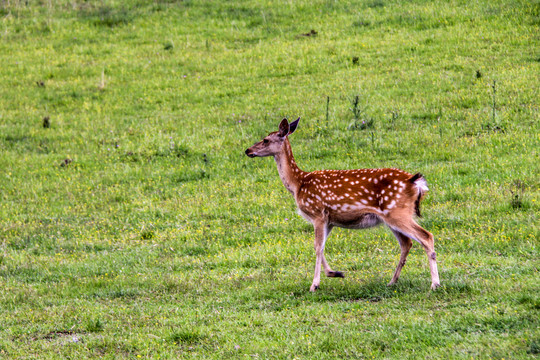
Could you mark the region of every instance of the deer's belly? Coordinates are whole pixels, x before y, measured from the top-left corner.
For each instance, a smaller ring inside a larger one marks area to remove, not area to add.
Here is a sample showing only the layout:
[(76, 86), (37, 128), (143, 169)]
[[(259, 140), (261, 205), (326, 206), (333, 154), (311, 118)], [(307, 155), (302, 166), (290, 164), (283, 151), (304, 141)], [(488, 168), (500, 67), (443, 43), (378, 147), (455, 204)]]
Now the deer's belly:
[(344, 214), (331, 216), (330, 223), (335, 226), (350, 229), (361, 229), (373, 227), (378, 225), (382, 223), (381, 219), (378, 215), (371, 213), (364, 213), (360, 214), (354, 215), (349, 214), (345, 215)]
[(303, 206), (298, 206), (298, 213), (309, 222), (312, 223), (322, 221), (328, 224), (339, 227), (351, 229), (362, 229), (376, 226), (383, 222), (379, 216), (366, 207), (345, 210), (342, 208), (337, 209), (329, 208), (318, 208)]

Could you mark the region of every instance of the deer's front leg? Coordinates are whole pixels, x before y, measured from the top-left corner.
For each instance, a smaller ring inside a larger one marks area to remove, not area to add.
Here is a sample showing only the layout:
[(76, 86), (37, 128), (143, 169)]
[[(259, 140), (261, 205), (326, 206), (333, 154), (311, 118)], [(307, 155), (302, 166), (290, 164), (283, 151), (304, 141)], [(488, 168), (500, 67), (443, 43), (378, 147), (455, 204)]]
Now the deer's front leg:
[[(328, 265), (323, 252), (322, 257), (322, 266), (327, 277), (334, 277), (343, 278), (344, 276), (343, 272), (337, 271), (333, 271), (329, 265)], [(329, 225), (326, 229), (325, 236), (325, 243), (333, 227), (333, 226)]]
[(310, 288), (311, 293), (315, 291), (319, 288), (320, 283), (320, 279), (321, 265), (324, 261), (325, 271), (328, 266), (324, 257), (324, 248), (326, 240), (328, 233), (328, 228), (327, 223), (321, 222), (319, 223), (314, 223), (315, 236), (314, 245), (316, 256), (316, 260), (314, 276), (313, 282)]

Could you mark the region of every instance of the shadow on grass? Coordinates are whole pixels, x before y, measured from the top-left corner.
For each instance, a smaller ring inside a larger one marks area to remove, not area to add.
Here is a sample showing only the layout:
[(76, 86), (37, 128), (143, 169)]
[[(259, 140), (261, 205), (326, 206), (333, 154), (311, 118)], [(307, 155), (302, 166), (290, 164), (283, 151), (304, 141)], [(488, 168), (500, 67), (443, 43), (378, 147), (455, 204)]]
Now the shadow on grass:
[(251, 289), (238, 290), (239, 301), (246, 306), (274, 311), (278, 311), (288, 308), (318, 303), (359, 302), (369, 302), (374, 303), (383, 302), (393, 299), (402, 299), (408, 303), (412, 299), (419, 300), (423, 299), (440, 300), (446, 300), (464, 296), (473, 296), (477, 291), (469, 284), (457, 281), (448, 281), (440, 288), (435, 291), (430, 291), (430, 284), (422, 280), (403, 280), (393, 286), (387, 286), (385, 281), (374, 280), (361, 283), (350, 283), (333, 280), (323, 281), (320, 289), (314, 293), (309, 292), (309, 284), (304, 281), (298, 281), (293, 283), (273, 282), (266, 282), (264, 286)]

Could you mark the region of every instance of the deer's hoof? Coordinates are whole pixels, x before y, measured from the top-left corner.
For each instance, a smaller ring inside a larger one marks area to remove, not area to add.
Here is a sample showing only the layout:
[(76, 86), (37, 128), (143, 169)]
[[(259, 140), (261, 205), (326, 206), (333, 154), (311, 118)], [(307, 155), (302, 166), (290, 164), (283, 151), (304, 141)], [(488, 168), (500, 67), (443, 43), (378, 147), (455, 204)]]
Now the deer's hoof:
[(327, 277), (333, 277), (340, 278), (344, 278), (344, 274), (342, 272), (338, 271), (330, 271), (332, 272), (328, 272)]
[(314, 292), (319, 289), (319, 285), (317, 285), (313, 284), (310, 288), (310, 292)]
[(431, 290), (435, 290), (441, 286), (439, 283), (432, 283), (431, 288)]

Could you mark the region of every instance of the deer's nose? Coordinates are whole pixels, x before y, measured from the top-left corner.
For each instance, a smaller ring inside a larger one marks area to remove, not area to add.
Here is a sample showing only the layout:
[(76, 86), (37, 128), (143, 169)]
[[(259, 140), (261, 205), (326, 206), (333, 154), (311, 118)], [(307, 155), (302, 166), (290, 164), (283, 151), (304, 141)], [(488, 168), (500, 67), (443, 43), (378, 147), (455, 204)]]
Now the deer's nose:
[(245, 154), (250, 157), (255, 157), (254, 153), (253, 152), (249, 147), (247, 150), (246, 148)]

